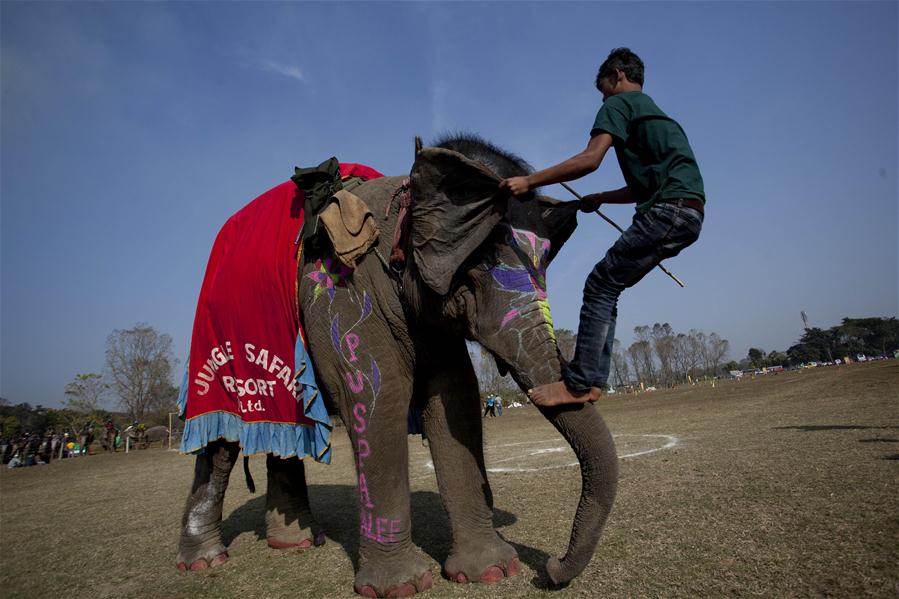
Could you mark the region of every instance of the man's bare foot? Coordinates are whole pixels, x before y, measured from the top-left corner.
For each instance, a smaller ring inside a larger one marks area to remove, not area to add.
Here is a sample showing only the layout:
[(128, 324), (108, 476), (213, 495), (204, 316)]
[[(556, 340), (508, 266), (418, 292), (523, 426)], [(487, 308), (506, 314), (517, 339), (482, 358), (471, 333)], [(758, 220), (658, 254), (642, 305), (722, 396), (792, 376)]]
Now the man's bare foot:
[(600, 398), (602, 394), (602, 389), (595, 387), (591, 387), (589, 391), (580, 392), (569, 389), (563, 381), (543, 385), (529, 390), (528, 394), (532, 402), (537, 405), (545, 407), (567, 404), (577, 404), (590, 402), (594, 402)]

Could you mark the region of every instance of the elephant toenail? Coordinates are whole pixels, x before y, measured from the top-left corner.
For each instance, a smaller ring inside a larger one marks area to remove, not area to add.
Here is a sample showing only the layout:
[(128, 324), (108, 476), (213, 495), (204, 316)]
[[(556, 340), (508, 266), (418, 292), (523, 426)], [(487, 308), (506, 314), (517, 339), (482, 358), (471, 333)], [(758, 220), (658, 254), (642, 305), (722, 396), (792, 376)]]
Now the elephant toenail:
[(416, 593), (416, 590), (414, 585), (410, 583), (406, 583), (390, 590), (387, 595), (389, 599), (406, 597), (410, 597)]
[(497, 582), (501, 580), (505, 577), (502, 569), (498, 566), (490, 566), (481, 574), (479, 578), (480, 582), (485, 583), (493, 583)]
[(217, 567), (222, 565), (227, 562), (229, 557), (226, 551), (216, 556), (210, 563), (210, 567)]
[(357, 590), (360, 595), (371, 598), (377, 599), (378, 595), (372, 586), (369, 585), (365, 585)]
[(206, 560), (201, 558), (197, 560), (190, 565), (190, 571), (199, 571), (207, 569), (209, 565)]
[(433, 576), (431, 571), (427, 570), (420, 578), (416, 586), (419, 592), (424, 591), (431, 588), (433, 584)]
[(520, 572), (521, 568), (521, 563), (518, 557), (516, 557), (511, 560), (507, 566), (506, 573), (506, 577), (511, 577), (516, 575)]

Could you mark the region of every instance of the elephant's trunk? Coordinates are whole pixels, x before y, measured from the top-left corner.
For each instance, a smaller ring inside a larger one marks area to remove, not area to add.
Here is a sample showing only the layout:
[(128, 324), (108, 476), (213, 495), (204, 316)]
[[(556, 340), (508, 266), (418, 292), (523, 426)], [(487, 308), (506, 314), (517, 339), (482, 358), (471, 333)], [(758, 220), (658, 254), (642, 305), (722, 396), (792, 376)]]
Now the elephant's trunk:
[[(571, 533), (568, 550), (563, 558), (549, 558), (546, 566), (549, 577), (556, 584), (565, 584), (582, 572), (592, 558), (616, 495), (618, 475), (618, 459), (612, 436), (598, 411), (592, 403), (537, 408), (552, 423), (573, 449), (580, 464), (582, 479), (582, 490)], [(550, 340), (533, 341), (531, 358), (536, 358), (526, 367), (513, 369), (513, 374), (523, 390), (561, 378), (561, 363), (556, 344)]]
[(550, 421), (570, 444), (580, 463), (582, 478), (582, 491), (572, 527), (568, 550), (563, 558), (549, 557), (546, 566), (548, 575), (554, 584), (565, 584), (582, 572), (592, 558), (605, 523), (611, 510), (616, 493), (618, 474), (618, 461), (612, 437), (597, 409), (589, 404), (540, 408), (541, 413)]
[[(592, 557), (615, 498), (618, 475), (618, 460), (612, 436), (594, 405), (588, 404), (538, 407), (543, 415), (555, 426), (572, 448), (580, 463), (582, 478), (582, 490), (571, 533), (568, 550), (563, 558), (549, 558), (546, 568), (549, 576), (555, 584), (565, 584), (582, 572)], [(549, 325), (542, 317), (542, 311), (530, 310), (530, 321), (521, 322), (517, 328), (508, 327), (502, 335), (478, 336), (474, 330), (474, 337), (491, 350), (497, 358), (498, 363), (509, 368), (510, 373), (523, 391), (560, 380), (562, 376), (561, 356)]]

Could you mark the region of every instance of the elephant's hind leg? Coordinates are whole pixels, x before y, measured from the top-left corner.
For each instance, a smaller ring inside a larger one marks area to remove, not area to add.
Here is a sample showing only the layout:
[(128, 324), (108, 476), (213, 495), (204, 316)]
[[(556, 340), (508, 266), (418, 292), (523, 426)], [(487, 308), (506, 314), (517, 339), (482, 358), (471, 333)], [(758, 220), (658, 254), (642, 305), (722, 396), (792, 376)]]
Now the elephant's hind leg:
[(310, 507), (303, 462), (297, 457), (282, 459), (269, 454), (267, 460), (266, 532), (268, 546), (277, 549), (304, 548), (323, 545), (325, 541), (324, 532), (313, 517)]
[(227, 561), (228, 555), (221, 538), (222, 507), (230, 473), (237, 458), (239, 450), (237, 443), (217, 442), (208, 445), (197, 457), (195, 467), (195, 476), (183, 516), (177, 563), (178, 570), (201, 570), (221, 565)]
[(455, 582), (477, 582), (492, 583), (517, 574), (521, 566), (516, 550), (493, 529), (493, 500), (484, 465), (480, 405), (477, 382), (462, 339), (455, 344), (447, 344), (439, 369), (432, 370), (426, 392), (428, 399), (424, 421), (442, 500), (451, 524), (453, 540), (452, 548), (443, 568), (445, 576)]

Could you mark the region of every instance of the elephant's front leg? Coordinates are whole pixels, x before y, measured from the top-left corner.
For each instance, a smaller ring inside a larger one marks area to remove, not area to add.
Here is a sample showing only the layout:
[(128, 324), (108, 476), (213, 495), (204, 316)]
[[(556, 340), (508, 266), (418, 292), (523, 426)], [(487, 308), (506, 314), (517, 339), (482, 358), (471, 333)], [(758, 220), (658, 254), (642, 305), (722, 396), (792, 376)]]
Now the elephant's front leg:
[(341, 415), (347, 427), (354, 450), (359, 508), (360, 559), (354, 585), (356, 592), (369, 597), (403, 597), (425, 590), (433, 583), (428, 561), (411, 541), (410, 497), (408, 475), (407, 414), (411, 392), (410, 376), (395, 372), (383, 372), (384, 387), (375, 393), (360, 370), (350, 369), (344, 373), (345, 398), (341, 403)]
[(451, 524), (453, 543), (452, 550), (444, 565), (444, 573), (451, 580), (458, 582), (495, 582), (516, 574), (520, 569), (520, 562), (515, 549), (498, 535), (493, 526), (493, 500), (485, 470), (478, 384), (462, 339), (456, 343), (448, 344), (427, 379), (426, 394), (428, 401), (424, 414), (424, 425), (434, 463), (440, 494)]
[(282, 459), (269, 454), (267, 460), (266, 533), (268, 546), (278, 549), (303, 548), (323, 545), (326, 536), (313, 517), (310, 506), (303, 461), (296, 457)]
[(194, 479), (183, 516), (177, 563), (178, 570), (201, 570), (223, 564), (227, 561), (228, 555), (221, 538), (221, 526), (223, 502), (230, 474), (239, 453), (238, 443), (216, 442), (209, 444), (196, 458)]

